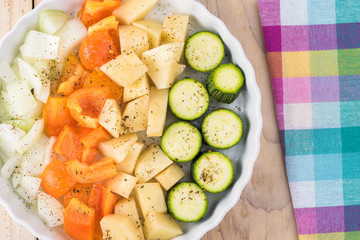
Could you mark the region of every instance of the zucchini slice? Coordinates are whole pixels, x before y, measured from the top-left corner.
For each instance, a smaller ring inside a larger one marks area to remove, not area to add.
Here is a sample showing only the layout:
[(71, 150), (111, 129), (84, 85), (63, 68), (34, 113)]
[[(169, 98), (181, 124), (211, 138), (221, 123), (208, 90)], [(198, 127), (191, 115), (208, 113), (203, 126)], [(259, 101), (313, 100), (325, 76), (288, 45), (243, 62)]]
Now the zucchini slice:
[(204, 85), (200, 82), (194, 79), (187, 78), (189, 79), (183, 79), (175, 83), (170, 90), (169, 95), (169, 106), (174, 115), (182, 120), (186, 120), (190, 121), (199, 118), (208, 110), (209, 106), (209, 96), (207, 91)]
[(194, 69), (201, 72), (208, 72), (213, 70), (220, 65), (223, 59), (225, 54), (225, 50), (224, 45), (220, 37), (212, 32), (206, 31), (201, 31), (190, 36), (185, 45), (185, 57), (189, 65)]
[(187, 222), (196, 222), (200, 220), (206, 213), (208, 204), (208, 200), (206, 195), (204, 192), (197, 184), (188, 182), (179, 183), (172, 188), (168, 193), (167, 200), (167, 204), (169, 213), (176, 219), (180, 221)]
[(172, 124), (165, 130), (161, 140), (161, 145), (163, 150), (168, 157), (172, 160), (178, 162), (187, 162), (193, 160), (197, 155), (200, 151), (202, 144), (202, 137), (200, 131), (193, 125), (188, 122), (184, 121), (179, 121)]
[(241, 118), (234, 112), (230, 110), (226, 109), (219, 109), (212, 112), (205, 117), (202, 126), (202, 132), (204, 139), (211, 147), (219, 149), (226, 149), (231, 147), (237, 144), (241, 140), (243, 133), (243, 124)]
[(202, 154), (199, 158), (192, 162), (191, 171), (191, 175), (194, 181), (201, 187), (207, 191), (213, 193), (218, 193), (223, 191), (227, 189), (233, 180), (234, 172), (232, 161), (228, 157), (223, 154), (219, 152), (210, 152)]
[(210, 73), (207, 79), (206, 85), (210, 95), (219, 102), (225, 103), (229, 104), (235, 101), (239, 94), (244, 83), (245, 78), (242, 70), (235, 65), (231, 63), (225, 64), (218, 66), (214, 71)]

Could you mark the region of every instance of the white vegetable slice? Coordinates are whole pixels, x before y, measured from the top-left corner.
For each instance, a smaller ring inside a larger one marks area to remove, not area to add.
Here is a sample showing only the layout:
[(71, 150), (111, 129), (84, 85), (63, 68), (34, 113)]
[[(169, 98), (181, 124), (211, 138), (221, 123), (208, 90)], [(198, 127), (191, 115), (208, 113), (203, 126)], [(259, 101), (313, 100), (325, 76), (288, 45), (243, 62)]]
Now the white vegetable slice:
[(122, 117), (120, 109), (115, 99), (107, 99), (101, 112), (98, 118), (98, 120), (99, 124), (107, 130), (113, 137), (118, 138), (121, 130), (122, 124)]
[(54, 150), (53, 151), (53, 147), (56, 141), (57, 137), (53, 136), (51, 136), (46, 145), (45, 150), (44, 159), (43, 164), (45, 168), (54, 158), (55, 158), (56, 154)]
[(38, 191), (37, 196), (37, 203), (38, 213), (39, 215), (44, 221), (47, 226), (52, 227), (58, 226), (63, 224), (64, 220), (63, 215), (64, 208), (60, 202), (57, 199), (46, 193), (41, 191)]
[(41, 136), (42, 133), (44, 129), (44, 119), (41, 119), (36, 121), (30, 131), (21, 139), (16, 147), (17, 153), (18, 151), (21, 155), (22, 154), (29, 150), (38, 140)]
[[(12, 120), (9, 120), (3, 123), (6, 123), (12, 125), (21, 129), (25, 131), (25, 132), (29, 132), (34, 124), (35, 123), (35, 119), (16, 119)], [(0, 111), (1, 113), (1, 109)]]
[(7, 92), (2, 91), (2, 95), (5, 101), (8, 106), (9, 114), (14, 118), (19, 118), (24, 119), (35, 118), (41, 114), (42, 106), (44, 105), (35, 99), (31, 92), (27, 82), (18, 81), (13, 83), (5, 85)]
[(10, 120), (11, 118), (10, 113), (9, 113), (7, 105), (4, 100), (1, 93), (0, 94), (0, 122), (4, 122)]
[(59, 50), (58, 55), (56, 59), (58, 62), (62, 63), (68, 54), (87, 37), (88, 33), (87, 29), (81, 21), (80, 19), (75, 18), (66, 22), (63, 27), (58, 30), (55, 34), (56, 36), (60, 37)]
[(27, 57), (37, 58), (44, 59), (56, 59), (58, 55), (58, 51), (60, 39), (59, 37), (44, 33), (33, 30), (27, 34), (24, 43), (20, 49), (22, 56)]
[(2, 123), (4, 124), (0, 124), (0, 150), (6, 154), (8, 156), (12, 156), (15, 154), (16, 148), (17, 145), (21, 138), (22, 138), (27, 134), (22, 130), (9, 124)]
[(44, 33), (53, 34), (59, 30), (64, 24), (72, 18), (72, 16), (68, 13), (62, 11), (56, 10), (44, 10), (39, 14), (38, 23), (39, 30)]
[(36, 199), (37, 193), (39, 190), (41, 182), (41, 178), (40, 178), (29, 176), (24, 175), (21, 180), (20, 182), (20, 186), (15, 191), (29, 203), (33, 204)]
[(0, 61), (0, 77), (3, 82), (7, 84), (9, 84), (13, 82), (15, 82), (19, 80), (17, 76), (15, 74), (10, 66), (6, 61), (2, 61), (1, 63)]
[(13, 174), (16, 168), (21, 162), (21, 155), (14, 155), (9, 159), (7, 160), (1, 169), (1, 174), (4, 179), (10, 179), (11, 175)]
[(45, 151), (50, 138), (46, 137), (48, 136), (42, 135), (35, 145), (30, 148), (24, 155), (22, 160), (20, 170), (21, 168), (21, 173), (32, 176), (40, 176), (44, 169), (45, 168), (44, 159)]
[(13, 175), (11, 180), (12, 180), (13, 187), (16, 188), (19, 186), (21, 180), (23, 175), (19, 173), (16, 173), (16, 171)]
[(20, 79), (29, 83), (29, 86), (34, 89), (34, 93), (37, 99), (44, 103), (46, 103), (50, 93), (50, 79), (46, 78), (41, 79), (40, 75), (31, 65), (20, 58), (17, 58), (20, 74)]

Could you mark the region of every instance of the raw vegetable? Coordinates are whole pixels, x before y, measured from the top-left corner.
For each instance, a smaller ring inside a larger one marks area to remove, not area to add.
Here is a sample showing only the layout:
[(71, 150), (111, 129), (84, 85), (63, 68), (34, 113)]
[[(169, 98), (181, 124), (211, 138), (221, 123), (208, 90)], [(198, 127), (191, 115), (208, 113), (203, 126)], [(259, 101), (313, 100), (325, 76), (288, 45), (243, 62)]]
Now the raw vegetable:
[(55, 227), (63, 224), (64, 220), (64, 216), (63, 214), (64, 208), (60, 202), (56, 199), (50, 195), (44, 192), (40, 191), (38, 191), (37, 196), (37, 207), (39, 216), (43, 219), (46, 225), (50, 227)]
[(135, 197), (140, 207), (143, 216), (147, 216), (150, 212), (161, 213), (166, 213), (167, 209), (163, 192), (159, 183), (154, 182), (152, 183), (147, 183), (137, 184), (134, 189), (134, 191)]
[(110, 136), (108, 132), (101, 127), (94, 129), (85, 129), (86, 132), (82, 134), (78, 132), (83, 129), (78, 127), (78, 131), (77, 131), (80, 138), (80, 142), (83, 149), (82, 151), (82, 155), (81, 162), (88, 163), (90, 163), (89, 164), (94, 162), (98, 152), (98, 147), (100, 142), (106, 141), (110, 139)]
[(79, 50), (79, 54), (81, 62), (85, 68), (89, 70), (93, 70), (100, 67), (107, 62), (108, 62), (117, 57), (119, 54), (115, 44), (112, 38), (109, 33), (109, 30), (101, 30), (94, 33), (87, 38), (82, 42)]
[(120, 132), (122, 132), (122, 117), (120, 109), (115, 99), (109, 99), (111, 98), (107, 99), (98, 118), (98, 120), (99, 124), (103, 127), (115, 138), (119, 137)]
[(243, 126), (241, 118), (234, 112), (230, 110), (226, 109), (219, 109), (212, 112), (205, 117), (202, 126), (202, 133), (206, 142), (212, 147), (220, 149), (226, 149), (231, 147), (235, 145), (240, 141), (243, 134)]
[[(130, 218), (131, 220), (140, 231), (142, 232), (141, 222), (140, 221), (136, 203), (134, 197), (135, 196), (129, 196), (129, 198), (127, 199), (125, 198), (121, 198), (115, 205), (114, 212), (114, 214), (119, 215), (126, 216)], [(140, 234), (142, 235), (141, 237), (143, 238), (143, 233)]]
[(78, 90), (74, 92), (68, 97), (67, 106), (69, 108), (71, 116), (78, 122), (80, 126), (91, 128), (95, 128), (99, 126), (98, 122), (98, 118), (107, 98), (109, 98), (111, 93), (110, 89), (106, 87), (93, 87), (89, 88), (83, 88)]
[(158, 137), (162, 136), (164, 129), (166, 121), (167, 108), (168, 102), (168, 96), (169, 90), (167, 89), (160, 89), (160, 90), (155, 87), (151, 87), (149, 98), (148, 117), (147, 127), (146, 134), (149, 137)]
[(100, 160), (91, 164), (82, 163), (78, 160), (72, 160), (65, 162), (67, 172), (76, 182), (81, 183), (92, 183), (108, 179), (113, 177), (117, 174), (116, 169), (114, 163), (114, 159), (110, 158), (104, 158)]
[(148, 68), (144, 64), (137, 56), (134, 52), (129, 52), (120, 55), (114, 59), (106, 63), (100, 67), (101, 71), (102, 71), (116, 83), (120, 86), (127, 87), (134, 83), (138, 79), (148, 71)]
[(147, 32), (149, 44), (149, 49), (152, 49), (157, 47), (160, 45), (162, 29), (163, 29), (163, 25), (160, 23), (154, 21), (148, 20), (139, 20), (141, 21), (136, 21), (132, 23), (132, 25), (138, 28)]
[(185, 162), (190, 161), (195, 158), (200, 151), (202, 144), (202, 137), (200, 132), (195, 126), (188, 122), (183, 121), (179, 121), (172, 124), (165, 130), (163, 135), (161, 139), (161, 145), (163, 150), (168, 157), (172, 160), (178, 162)]
[(76, 126), (77, 124), (76, 120), (71, 116), (69, 108), (67, 106), (67, 97), (49, 97), (48, 100), (45, 105), (43, 111), (43, 116), (45, 127), (45, 131), (48, 136), (57, 136), (64, 127), (66, 125), (72, 126)]
[(83, 23), (86, 27), (88, 27), (109, 16), (114, 10), (122, 4), (119, 0), (99, 0), (101, 1), (95, 0), (86, 0), (82, 7), (80, 14), (80, 18)]
[(143, 96), (129, 102), (127, 104), (125, 107), (123, 114), (123, 126), (122, 133), (131, 133), (143, 131), (147, 129), (148, 118), (149, 96), (150, 95), (143, 95)]
[(44, 129), (44, 121), (45, 120), (41, 119), (36, 121), (35, 122), (33, 126), (29, 132), (23, 137), (19, 140), (16, 147), (16, 151), (21, 154), (23, 154), (31, 148), (37, 141), (41, 136)]
[(128, 198), (138, 180), (137, 178), (131, 175), (122, 172), (118, 172), (116, 176), (115, 176), (110, 179), (108, 179), (103, 182), (103, 186), (107, 188), (110, 188), (111, 191), (116, 193), (123, 197)]
[(82, 158), (82, 146), (80, 140), (80, 138), (76, 132), (76, 128), (68, 125), (66, 125), (59, 134), (53, 148), (56, 153), (64, 157), (68, 160), (78, 159), (81, 160)]
[(171, 110), (175, 116), (181, 119), (190, 121), (199, 118), (208, 110), (209, 106), (209, 96), (207, 91), (204, 85), (200, 82), (193, 79), (187, 78), (176, 82), (170, 90), (169, 95), (169, 106)]
[(149, 44), (148, 37), (146, 32), (140, 29), (133, 26), (127, 25), (120, 25), (119, 28), (120, 43), (121, 51), (122, 54), (132, 51), (133, 52), (140, 58), (142, 53), (149, 50)]
[(181, 167), (176, 163), (174, 163), (154, 177), (156, 181), (160, 183), (164, 190), (168, 191), (168, 190), (180, 180), (183, 178), (185, 174)]
[(144, 143), (137, 142), (136, 141), (130, 149), (123, 161), (122, 161), (116, 165), (117, 172), (118, 171), (120, 171), (125, 173), (132, 174), (137, 160), (144, 146)]
[(41, 175), (42, 182), (41, 183), (42, 188), (49, 194), (56, 198), (58, 198), (64, 194), (72, 188), (76, 183), (76, 181), (67, 173), (65, 164), (59, 160), (55, 159), (47, 165)]
[(61, 79), (61, 83), (57, 91), (58, 93), (62, 93), (66, 95), (67, 96), (69, 95), (76, 90), (81, 89), (83, 84), (82, 79), (83, 74), (84, 76), (85, 70), (78, 58), (72, 54), (70, 54), (66, 59), (63, 73)]
[(76, 240), (94, 240), (95, 222), (95, 213), (94, 209), (81, 202), (77, 198), (73, 198), (67, 207), (64, 212), (64, 228), (66, 233), (71, 237)]
[(90, 200), (90, 195), (92, 191), (93, 185), (92, 183), (86, 184), (77, 183), (67, 191), (64, 195), (63, 200), (64, 198), (63, 203), (64, 207), (67, 207), (72, 198), (76, 198), (80, 201), (85, 204), (88, 204), (89, 198)]
[(149, 94), (150, 90), (150, 83), (149, 78), (147, 74), (144, 74), (137, 80), (132, 84), (129, 86), (124, 88), (123, 102), (127, 102), (135, 99), (144, 95)]
[(119, 21), (120, 24), (126, 24), (128, 25), (135, 21), (145, 18), (146, 16), (149, 12), (154, 6), (156, 4), (157, 0), (123, 0), (121, 6), (116, 9), (113, 13)]
[(53, 34), (57, 32), (64, 24), (72, 18), (72, 16), (68, 13), (62, 11), (56, 10), (45, 10), (41, 12), (40, 13), (38, 19), (38, 27), (40, 31), (41, 32), (49, 34)]
[(229, 64), (225, 64), (221, 65), (211, 72), (207, 79), (206, 85), (210, 95), (219, 102), (231, 104), (238, 96), (244, 83), (245, 78), (242, 70), (230, 62)]
[(88, 28), (88, 34), (89, 36), (96, 32), (104, 30), (114, 31), (118, 31), (118, 21), (117, 21), (115, 16), (111, 15), (101, 20)]
[(34, 204), (36, 200), (37, 193), (39, 190), (41, 182), (41, 178), (39, 178), (31, 176), (24, 175), (21, 179), (19, 184), (20, 186), (16, 188), (16, 190), (15, 191), (27, 202), (31, 204)]
[(190, 36), (185, 45), (185, 57), (189, 65), (194, 69), (198, 71), (204, 72), (208, 72), (213, 70), (220, 65), (222, 61), (225, 54), (224, 46), (219, 36), (211, 32), (205, 31), (201, 31)]
[(202, 154), (199, 158), (192, 162), (191, 171), (191, 175), (193, 180), (201, 187), (207, 191), (212, 193), (216, 193), (221, 192), (227, 189), (232, 182), (234, 174), (234, 171), (232, 161), (228, 157), (223, 154), (219, 152), (209, 152)]
[(196, 222), (203, 218), (206, 213), (207, 209), (208, 201), (206, 194), (204, 192), (197, 184), (188, 182), (179, 183), (172, 188), (168, 193), (167, 200), (167, 204), (169, 212), (173, 217), (180, 221), (187, 222)]
[(150, 144), (141, 154), (139, 157), (135, 166), (134, 173), (140, 183), (146, 182), (148, 181), (159, 173), (166, 168), (172, 164), (172, 162), (161, 149), (158, 145), (154, 144)]
[(171, 239), (183, 233), (180, 227), (176, 221), (176, 220), (171, 217), (170, 215), (161, 213), (155, 213), (151, 212), (145, 217), (144, 226), (144, 233), (147, 240), (167, 239)]
[(102, 219), (100, 223), (103, 235), (103, 239), (130, 239), (139, 240), (143, 239), (141, 237), (142, 233), (140, 231), (136, 226), (131, 220), (129, 217), (121, 215), (110, 214)]
[(30, 131), (35, 122), (35, 120), (33, 119), (16, 119), (12, 120), (8, 120), (3, 123), (5, 123), (9, 124), (21, 129), (26, 132), (26, 133)]
[(58, 56), (58, 51), (59, 47), (60, 39), (58, 36), (54, 36), (49, 34), (40, 32), (33, 30), (31, 30), (26, 36), (24, 43), (20, 48), (21, 55), (24, 57), (36, 58), (43, 59), (56, 59)]
[(189, 16), (190, 15), (174, 15), (172, 16), (167, 16), (164, 21), (163, 23), (162, 38), (162, 42), (168, 43), (179, 42), (185, 42), (187, 38), (188, 34)]
[(14, 73), (10, 66), (6, 61), (2, 61), (1, 63), (0, 61), (0, 76), (1, 80), (6, 84), (9, 84), (15, 82), (19, 80), (17, 76)]
[(0, 123), (0, 151), (2, 151), (5, 155), (9, 157), (13, 156), (16, 152), (16, 147), (21, 139), (27, 134), (22, 130), (21, 129), (9, 124), (2, 123), (1, 125)]
[(21, 155), (14, 155), (5, 162), (1, 169), (1, 176), (5, 179), (10, 179), (11, 176), (14, 172), (16, 168), (18, 168), (19, 165), (21, 161)]

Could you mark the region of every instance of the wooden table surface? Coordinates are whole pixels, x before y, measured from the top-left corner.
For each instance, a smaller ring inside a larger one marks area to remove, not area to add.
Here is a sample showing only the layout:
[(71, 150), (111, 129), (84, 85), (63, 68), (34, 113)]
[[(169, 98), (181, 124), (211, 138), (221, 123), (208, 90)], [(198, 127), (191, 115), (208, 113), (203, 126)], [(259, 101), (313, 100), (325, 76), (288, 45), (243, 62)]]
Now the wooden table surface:
[[(238, 240), (242, 239), (259, 240), (272, 239), (276, 240), (285, 239), (289, 240), (298, 239), (297, 232), (286, 175), (274, 107), (270, 80), (257, 5), (256, 0), (199, 0), (215, 15), (222, 19), (234, 36), (238, 38), (244, 49), (246, 55), (254, 67), (257, 81), (262, 95), (262, 112), (264, 124), (260, 141), (261, 145), (260, 154), (257, 160), (251, 180), (245, 188), (237, 205), (226, 215), (221, 224), (206, 234), (202, 240)], [(0, 0), (0, 38), (4, 36), (14, 25), (19, 18), (28, 12), (42, 0)], [(13, 221), (4, 208), (0, 206), (0, 239), (5, 240), (9, 239), (19, 240), (36, 239), (27, 230)]]

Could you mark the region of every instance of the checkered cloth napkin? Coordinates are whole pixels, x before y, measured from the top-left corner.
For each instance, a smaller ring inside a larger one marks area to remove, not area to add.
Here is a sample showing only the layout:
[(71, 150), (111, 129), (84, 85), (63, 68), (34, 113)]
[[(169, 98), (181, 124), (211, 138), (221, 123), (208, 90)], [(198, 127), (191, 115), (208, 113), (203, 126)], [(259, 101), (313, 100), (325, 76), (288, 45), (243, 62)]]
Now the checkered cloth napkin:
[(276, 111), (284, 149), (288, 178), (292, 197), (300, 240), (360, 239), (360, 0), (258, 0), (259, 9), (272, 81)]

